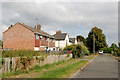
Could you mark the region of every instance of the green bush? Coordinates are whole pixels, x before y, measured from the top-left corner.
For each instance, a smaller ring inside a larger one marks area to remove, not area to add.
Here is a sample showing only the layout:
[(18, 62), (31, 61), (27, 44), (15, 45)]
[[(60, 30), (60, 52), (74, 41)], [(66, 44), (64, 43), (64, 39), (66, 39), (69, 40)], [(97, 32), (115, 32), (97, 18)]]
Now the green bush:
[(73, 57), (73, 58), (82, 57), (86, 54), (89, 55), (89, 51), (88, 51), (87, 47), (81, 44), (72, 44), (64, 48), (64, 50), (72, 51)]
[(104, 51), (102, 52), (104, 53), (111, 53), (112, 50), (113, 52), (113, 48), (107, 47), (99, 49)]
[(115, 56), (120, 56), (120, 48), (118, 48), (114, 49), (109, 47), (104, 47), (106, 48), (101, 48), (101, 51), (102, 49), (104, 53), (109, 53)]
[(67, 53), (67, 57), (71, 56), (70, 55), (70, 53)]

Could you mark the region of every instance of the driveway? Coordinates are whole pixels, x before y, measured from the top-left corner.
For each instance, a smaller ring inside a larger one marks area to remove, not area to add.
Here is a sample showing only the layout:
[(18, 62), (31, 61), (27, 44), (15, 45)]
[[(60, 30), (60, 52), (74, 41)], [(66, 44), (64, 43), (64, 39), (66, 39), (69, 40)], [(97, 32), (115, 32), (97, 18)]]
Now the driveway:
[(71, 77), (74, 78), (118, 78), (118, 61), (114, 59), (114, 58), (108, 55), (100, 55), (94, 59), (84, 70), (77, 73), (73, 76)]

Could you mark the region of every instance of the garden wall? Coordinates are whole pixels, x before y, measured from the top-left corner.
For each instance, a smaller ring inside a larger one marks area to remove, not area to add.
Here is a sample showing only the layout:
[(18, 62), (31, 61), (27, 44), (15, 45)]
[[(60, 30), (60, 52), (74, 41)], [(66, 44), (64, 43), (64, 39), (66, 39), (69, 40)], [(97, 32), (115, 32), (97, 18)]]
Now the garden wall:
[(71, 58), (72, 58), (72, 54), (67, 55), (69, 54), (64, 54), (62, 55), (55, 55), (41, 56), (27, 57), (12, 57), (12, 59), (8, 58), (3, 58), (2, 72), (4, 73), (9, 72), (14, 72), (18, 70), (28, 70), (33, 67), (37, 65), (42, 66), (48, 64), (52, 64), (58, 62), (58, 61), (67, 60)]

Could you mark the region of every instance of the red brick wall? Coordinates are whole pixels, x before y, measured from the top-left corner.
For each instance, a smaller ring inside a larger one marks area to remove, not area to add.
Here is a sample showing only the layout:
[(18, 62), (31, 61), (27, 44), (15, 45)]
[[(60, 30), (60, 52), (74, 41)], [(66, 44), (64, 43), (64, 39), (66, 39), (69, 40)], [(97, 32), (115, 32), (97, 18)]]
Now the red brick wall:
[[(48, 40), (47, 42), (44, 36), (42, 41), (41, 39), (41, 46), (48, 46)], [(49, 43), (49, 47), (55, 47), (55, 40), (53, 43), (52, 39)]]
[(44, 36), (42, 41), (41, 39), (41, 46), (48, 46), (48, 40), (47, 42), (45, 37)]
[(7, 31), (3, 33), (3, 48), (7, 48), (18, 49), (29, 49), (34, 50), (35, 42), (35, 36), (33, 32), (23, 26), (18, 23), (16, 24), (8, 30)]
[(49, 47), (55, 47), (55, 40), (53, 43), (52, 39), (49, 43)]
[(40, 40), (35, 40), (35, 47), (39, 47), (40, 45)]

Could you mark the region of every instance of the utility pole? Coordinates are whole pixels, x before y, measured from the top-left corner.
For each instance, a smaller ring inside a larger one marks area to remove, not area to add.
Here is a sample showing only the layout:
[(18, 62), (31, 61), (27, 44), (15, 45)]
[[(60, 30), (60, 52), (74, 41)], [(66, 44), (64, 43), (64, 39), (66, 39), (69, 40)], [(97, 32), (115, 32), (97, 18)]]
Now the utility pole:
[(93, 30), (93, 53), (95, 57), (95, 35)]

